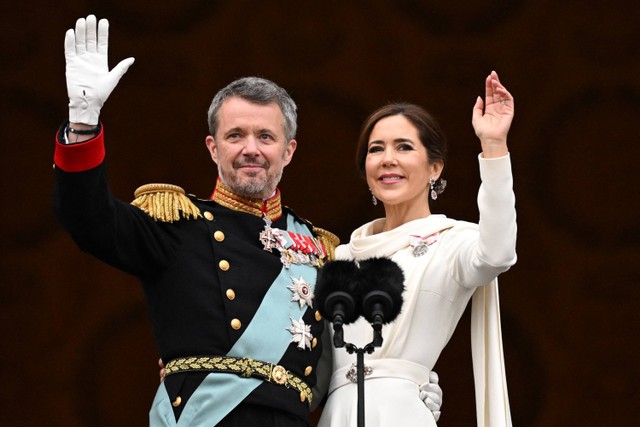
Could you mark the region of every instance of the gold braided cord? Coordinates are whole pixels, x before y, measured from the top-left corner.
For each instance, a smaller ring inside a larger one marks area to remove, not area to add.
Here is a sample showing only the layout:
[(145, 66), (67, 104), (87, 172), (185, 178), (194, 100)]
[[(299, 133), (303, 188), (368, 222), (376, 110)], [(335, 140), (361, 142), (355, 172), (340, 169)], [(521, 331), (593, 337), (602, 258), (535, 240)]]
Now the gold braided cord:
[(285, 386), (287, 388), (291, 388), (299, 392), (301, 401), (307, 400), (310, 405), (313, 398), (312, 390), (303, 380), (291, 373), (281, 366), (270, 363), (263, 362), (249, 358), (239, 358), (228, 356), (203, 356), (199, 357), (190, 357), (174, 359), (165, 366), (166, 376), (180, 372), (206, 371), (213, 372), (232, 373), (244, 378), (254, 377), (262, 379), (272, 383)]
[(202, 216), (199, 209), (186, 195), (184, 189), (176, 185), (168, 184), (153, 183), (144, 185), (138, 188), (134, 193), (135, 198), (130, 204), (141, 209), (156, 221), (165, 222), (174, 222), (183, 219), (198, 218)]
[(340, 240), (336, 235), (332, 233), (327, 230), (313, 226), (313, 232), (317, 237), (324, 247), (327, 253), (327, 260), (331, 260), (335, 259), (335, 248), (340, 244)]

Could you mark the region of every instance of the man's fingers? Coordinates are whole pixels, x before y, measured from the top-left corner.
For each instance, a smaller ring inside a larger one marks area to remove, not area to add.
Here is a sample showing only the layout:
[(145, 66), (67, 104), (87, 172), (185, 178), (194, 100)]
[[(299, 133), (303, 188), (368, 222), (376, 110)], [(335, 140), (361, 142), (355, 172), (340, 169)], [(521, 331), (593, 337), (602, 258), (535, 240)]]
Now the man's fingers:
[(70, 58), (76, 55), (75, 37), (75, 33), (73, 29), (70, 29), (66, 31), (64, 43), (65, 58), (69, 59)]
[(101, 19), (98, 24), (98, 30), (97, 49), (98, 53), (102, 54), (107, 55), (108, 51), (108, 43), (109, 23), (107, 19)]
[(88, 52), (96, 52), (96, 41), (97, 43), (96, 36), (97, 38), (96, 31), (96, 17), (93, 15), (89, 15), (86, 19), (86, 34), (85, 38), (86, 42), (86, 48)]
[(127, 71), (129, 67), (133, 64), (135, 60), (132, 56), (123, 60), (115, 67), (111, 70), (112, 75), (116, 78), (116, 83)]
[(441, 400), (440, 395), (436, 393), (432, 392), (426, 392), (425, 390), (423, 399), (427, 405), (427, 406), (432, 405), (434, 405), (434, 408), (430, 407), (430, 409), (439, 409), (442, 403)]
[(80, 55), (86, 52), (86, 42), (85, 38), (86, 34), (86, 20), (83, 18), (81, 18), (76, 21), (75, 32), (75, 46), (76, 54)]

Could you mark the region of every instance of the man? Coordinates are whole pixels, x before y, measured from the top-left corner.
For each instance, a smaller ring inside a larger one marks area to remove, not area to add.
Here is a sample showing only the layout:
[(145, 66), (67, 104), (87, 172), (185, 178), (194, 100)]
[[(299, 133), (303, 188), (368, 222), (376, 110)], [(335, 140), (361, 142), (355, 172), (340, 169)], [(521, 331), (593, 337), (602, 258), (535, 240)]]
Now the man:
[(81, 249), (114, 266), (141, 279), (160, 356), (166, 363), (166, 376), (158, 390), (150, 412), (150, 426), (307, 426), (310, 406), (321, 400), (311, 389), (323, 390), (330, 374), (330, 358), (325, 367), (319, 366), (323, 348), (321, 336), (327, 333), (323, 319), (313, 307), (313, 292), (317, 268), (330, 258), (338, 239), (332, 234), (313, 226), (282, 205), (277, 185), (296, 148), (296, 105), (286, 92), (271, 81), (249, 77), (232, 82), (214, 97), (208, 115), (210, 135), (206, 137), (206, 145), (218, 169), (218, 180), (210, 199), (199, 199), (170, 184), (148, 184), (137, 189), (133, 203), (125, 203), (110, 196), (105, 167), (104, 131), (98, 120), (101, 107), (134, 60), (128, 57), (110, 71), (107, 66), (108, 22), (91, 16), (77, 20), (75, 30), (66, 31), (65, 48), (69, 119), (57, 133), (54, 159), (56, 167), (55, 208), (59, 220)]

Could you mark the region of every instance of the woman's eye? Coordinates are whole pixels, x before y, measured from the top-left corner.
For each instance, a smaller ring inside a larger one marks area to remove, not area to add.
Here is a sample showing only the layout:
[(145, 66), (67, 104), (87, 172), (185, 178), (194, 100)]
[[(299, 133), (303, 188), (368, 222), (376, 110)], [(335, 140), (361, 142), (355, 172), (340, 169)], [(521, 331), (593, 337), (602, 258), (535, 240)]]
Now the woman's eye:
[(378, 146), (372, 146), (368, 148), (368, 153), (374, 153), (382, 151), (382, 147)]
[(408, 144), (402, 144), (397, 148), (401, 151), (410, 151), (414, 150), (414, 147), (412, 145)]

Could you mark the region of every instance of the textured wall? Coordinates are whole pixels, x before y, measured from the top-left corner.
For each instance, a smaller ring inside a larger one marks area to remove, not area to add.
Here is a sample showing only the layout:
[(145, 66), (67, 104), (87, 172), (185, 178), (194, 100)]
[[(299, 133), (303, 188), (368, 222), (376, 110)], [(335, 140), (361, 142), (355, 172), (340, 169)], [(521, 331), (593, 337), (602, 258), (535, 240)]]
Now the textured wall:
[[(14, 2), (0, 14), (0, 73), (1, 184), (2, 188), (0, 282), (1, 357), (0, 424), (14, 426), (144, 426), (157, 382), (156, 357), (141, 291), (135, 280), (80, 253), (54, 220), (51, 207), (53, 134), (67, 115), (63, 51), (64, 31), (89, 12), (111, 19), (111, 65), (129, 55), (137, 59), (107, 103), (102, 115), (106, 127), (110, 173), (114, 194), (129, 200), (137, 186), (149, 182), (171, 182), (203, 197), (210, 193), (216, 174), (204, 146), (206, 109), (214, 92), (234, 78), (255, 74), (275, 80), (290, 91), (300, 106), (299, 147), (281, 185), (286, 203), (307, 219), (346, 238), (354, 227), (383, 213), (370, 205), (367, 189), (353, 171), (353, 155), (359, 124), (370, 111), (391, 99), (421, 103), (440, 119), (452, 146), (446, 172), (449, 186), (434, 208), (456, 218), (476, 221), (477, 162), (478, 144), (470, 124), (471, 108), (488, 72), (495, 68), (516, 99), (516, 119), (510, 135), (519, 218), (518, 264), (501, 278), (505, 352), (515, 426), (629, 426), (637, 424), (639, 366), (636, 349), (640, 295), (637, 276), (640, 242), (637, 159), (640, 154), (640, 3), (628, 0), (593, 2), (553, 0), (282, 2), (190, 0), (148, 3), (116, 0)], [(446, 396), (440, 426), (474, 425), (474, 414), (467, 315), (437, 365)]]

